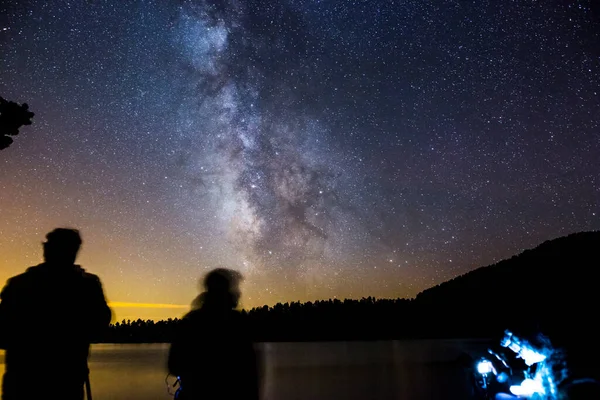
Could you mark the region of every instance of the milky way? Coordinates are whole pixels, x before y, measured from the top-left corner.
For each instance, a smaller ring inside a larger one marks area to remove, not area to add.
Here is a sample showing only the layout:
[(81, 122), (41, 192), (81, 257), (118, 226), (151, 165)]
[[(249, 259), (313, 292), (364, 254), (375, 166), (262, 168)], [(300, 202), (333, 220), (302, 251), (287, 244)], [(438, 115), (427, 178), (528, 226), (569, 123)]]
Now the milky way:
[[(296, 87), (272, 68), (273, 59), (269, 37), (278, 36), (276, 30), (264, 31), (254, 28), (254, 23), (292, 12), (282, 6), (271, 6), (265, 15), (255, 15), (257, 7), (249, 3), (232, 3), (217, 6), (199, 3), (182, 7), (175, 43), (181, 45), (183, 58), (189, 79), (183, 113), (192, 123), (183, 161), (188, 177), (199, 186), (188, 209), (196, 212), (195, 203), (206, 202), (217, 217), (231, 244), (238, 250), (242, 258), (241, 264), (254, 273), (258, 269), (287, 274), (305, 271), (307, 261), (330, 259), (343, 252), (349, 241), (343, 230), (356, 232), (362, 229), (356, 220), (361, 193), (348, 197), (342, 193), (352, 191), (343, 175), (354, 172), (354, 180), (361, 176), (329, 136), (328, 126), (320, 121), (317, 113), (299, 110), (300, 100), (294, 98)], [(311, 78), (302, 68), (305, 61), (297, 54), (293, 59), (285, 60), (285, 75), (306, 80)], [(276, 51), (282, 57), (295, 51), (298, 45), (284, 36)], [(306, 30), (305, 26), (296, 26), (296, 30)]]
[(195, 295), (197, 278), (211, 267), (226, 266), (242, 270), (247, 278), (245, 305), (329, 297), (406, 296), (481, 265), (490, 263), (552, 238), (580, 230), (600, 229), (600, 31), (597, 5), (588, 0), (567, 4), (546, 2), (368, 1), (219, 1), (47, 2), (31, 1), (0, 5), (0, 96), (28, 104), (37, 115), (9, 149), (1, 151), (0, 200), (0, 247), (12, 249), (0, 269), (2, 279), (39, 260), (39, 241), (55, 224), (80, 227), (86, 244), (81, 262), (103, 277), (110, 299), (126, 302), (185, 304)]

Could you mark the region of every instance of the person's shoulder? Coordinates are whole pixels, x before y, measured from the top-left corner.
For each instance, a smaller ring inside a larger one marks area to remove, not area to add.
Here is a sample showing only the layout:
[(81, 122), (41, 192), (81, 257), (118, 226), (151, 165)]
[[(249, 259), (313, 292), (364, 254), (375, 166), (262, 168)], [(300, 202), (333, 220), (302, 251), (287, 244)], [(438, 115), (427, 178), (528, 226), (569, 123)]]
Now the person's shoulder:
[(39, 278), (42, 269), (42, 264), (34, 266), (28, 267), (25, 272), (19, 274), (12, 277), (7, 280), (7, 285), (15, 285), (17, 286), (25, 283), (33, 279)]
[(200, 308), (201, 309), (194, 309), (185, 314), (182, 319), (183, 322), (195, 322), (193, 321), (203, 320), (206, 316), (204, 311)]
[(17, 288), (22, 287), (26, 279), (25, 273), (23, 273), (12, 277), (8, 279), (7, 280), (2, 290), (2, 297), (6, 296)]
[(14, 276), (8, 279), (2, 291), (3, 296), (7, 296), (11, 292), (17, 292), (25, 290), (34, 282), (40, 280), (40, 265), (30, 267), (24, 272), (20, 274)]
[(82, 274), (83, 278), (87, 280), (92, 281), (96, 283), (100, 283), (101, 281), (98, 275), (91, 273), (87, 272), (84, 270), (83, 269)]
[(91, 284), (101, 284), (101, 282), (100, 278), (96, 275), (92, 273), (88, 272), (82, 267), (79, 265), (73, 265), (76, 274), (80, 276), (83, 280)]
[(188, 312), (178, 321), (177, 326), (178, 331), (196, 331), (202, 328), (206, 325), (207, 320), (204, 312), (200, 309), (196, 309)]

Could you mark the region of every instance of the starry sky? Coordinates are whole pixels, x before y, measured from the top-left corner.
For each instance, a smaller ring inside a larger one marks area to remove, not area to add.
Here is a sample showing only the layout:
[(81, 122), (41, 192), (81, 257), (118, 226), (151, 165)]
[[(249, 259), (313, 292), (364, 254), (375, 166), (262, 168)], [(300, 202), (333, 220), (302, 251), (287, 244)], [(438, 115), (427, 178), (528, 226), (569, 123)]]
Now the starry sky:
[(180, 317), (198, 291), (198, 278), (214, 267), (231, 267), (245, 274), (243, 307), (289, 301), (371, 296), (382, 297), (411, 297), (426, 288), (483, 265), (503, 259), (543, 241), (574, 232), (600, 228), (600, 9), (593, 1), (326, 0), (58, 1), (0, 1), (0, 95), (9, 100), (28, 103), (35, 114), (33, 125), (24, 127), (12, 146), (0, 153), (0, 282), (41, 261), (41, 244), (47, 231), (59, 226), (79, 228), (84, 241), (79, 263), (100, 276), (118, 319)]

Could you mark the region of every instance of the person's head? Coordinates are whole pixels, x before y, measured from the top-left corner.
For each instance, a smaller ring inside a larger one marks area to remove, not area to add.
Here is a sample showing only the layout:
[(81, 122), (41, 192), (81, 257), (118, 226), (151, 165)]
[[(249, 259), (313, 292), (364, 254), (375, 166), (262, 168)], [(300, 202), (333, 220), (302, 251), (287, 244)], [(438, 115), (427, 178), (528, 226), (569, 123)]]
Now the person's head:
[(205, 277), (203, 283), (205, 291), (203, 294), (203, 306), (211, 308), (233, 309), (237, 307), (241, 295), (239, 286), (243, 278), (240, 272), (228, 269), (221, 268), (210, 271)]
[(74, 264), (75, 261), (82, 242), (79, 231), (74, 229), (61, 228), (57, 228), (46, 235), (46, 242), (43, 243), (44, 255), (45, 262), (59, 264)]

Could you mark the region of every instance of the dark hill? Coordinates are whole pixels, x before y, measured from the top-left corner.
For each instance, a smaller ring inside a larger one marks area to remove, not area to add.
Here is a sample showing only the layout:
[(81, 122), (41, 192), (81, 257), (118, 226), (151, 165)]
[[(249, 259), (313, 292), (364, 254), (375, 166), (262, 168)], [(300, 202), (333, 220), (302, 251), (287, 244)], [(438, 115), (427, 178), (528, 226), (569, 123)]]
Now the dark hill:
[[(500, 336), (506, 328), (528, 336), (540, 332), (548, 334), (556, 344), (566, 343), (587, 345), (597, 340), (600, 329), (596, 327), (597, 307), (600, 291), (596, 280), (597, 270), (600, 265), (600, 231), (575, 234), (546, 242), (535, 248), (493, 265), (480, 268), (420, 293), (415, 299), (377, 299), (370, 297), (357, 300), (328, 300), (302, 303), (296, 302), (260, 307), (244, 312), (257, 341), (376, 340), (410, 338), (489, 337)], [(113, 342), (136, 342), (169, 341), (177, 320), (157, 322), (139, 320), (114, 325), (104, 341)]]
[(597, 311), (600, 298), (600, 287), (598, 283), (600, 264), (600, 232), (581, 232), (545, 242), (535, 248), (490, 266), (480, 268), (424, 291), (417, 296), (413, 304), (424, 316), (424, 331), (458, 335), (487, 335), (508, 328), (525, 333), (544, 332), (560, 343), (588, 343), (598, 337), (600, 330), (597, 321)]

